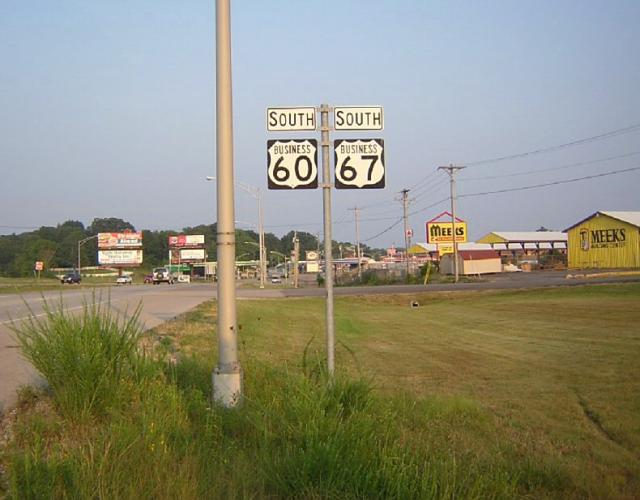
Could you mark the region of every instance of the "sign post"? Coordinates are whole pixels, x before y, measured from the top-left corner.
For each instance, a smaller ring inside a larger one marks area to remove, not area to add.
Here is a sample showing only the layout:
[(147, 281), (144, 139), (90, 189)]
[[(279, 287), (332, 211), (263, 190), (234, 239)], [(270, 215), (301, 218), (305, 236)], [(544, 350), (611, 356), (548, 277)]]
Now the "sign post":
[(34, 267), (34, 272), (37, 272), (37, 277), (39, 281), (41, 273), (41, 272), (44, 268), (44, 262), (42, 261), (36, 261)]
[[(268, 131), (316, 131), (316, 112), (320, 112), (320, 146), (322, 150), (322, 175), (325, 273), (327, 370), (331, 378), (335, 371), (334, 275), (332, 249), (331, 201), (330, 129), (329, 118), (332, 109), (327, 103), (317, 107), (268, 107), (266, 117)], [(385, 187), (384, 139), (347, 139), (334, 141), (334, 173), (336, 189), (377, 189)], [(315, 139), (267, 140), (267, 173), (269, 189), (314, 189), (318, 187), (317, 143)], [(333, 126), (335, 130), (383, 130), (383, 110), (381, 106), (342, 106), (333, 108)]]

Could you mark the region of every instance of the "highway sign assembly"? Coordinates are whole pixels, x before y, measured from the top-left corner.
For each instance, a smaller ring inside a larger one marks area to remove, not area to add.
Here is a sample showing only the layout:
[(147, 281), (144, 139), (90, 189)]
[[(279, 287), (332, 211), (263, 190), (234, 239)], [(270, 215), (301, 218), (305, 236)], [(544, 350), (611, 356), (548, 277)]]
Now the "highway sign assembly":
[[(329, 115), (333, 109), (333, 129), (337, 131), (382, 130), (384, 125), (382, 106), (339, 106), (331, 108), (327, 103), (316, 107), (267, 107), (266, 119), (267, 131), (319, 131), (321, 140), (324, 246), (324, 278), (326, 294), (326, 307), (325, 311), (326, 325), (327, 370), (332, 377), (335, 369), (335, 323), (333, 303), (333, 274), (331, 206), (330, 131)], [(268, 189), (312, 189), (318, 187), (318, 142), (314, 139), (267, 140)], [(334, 185), (338, 189), (365, 189), (385, 188), (384, 139), (352, 139), (334, 141), (335, 179)], [(321, 272), (320, 261), (307, 260), (314, 263), (310, 268)], [(316, 112), (320, 117), (320, 127), (316, 122)]]
[(335, 176), (335, 189), (377, 189), (385, 187), (384, 139), (363, 139), (345, 140), (334, 140)]
[(314, 189), (318, 187), (318, 169), (317, 165), (318, 149), (316, 139), (303, 139), (299, 140), (267, 140), (268, 189)]

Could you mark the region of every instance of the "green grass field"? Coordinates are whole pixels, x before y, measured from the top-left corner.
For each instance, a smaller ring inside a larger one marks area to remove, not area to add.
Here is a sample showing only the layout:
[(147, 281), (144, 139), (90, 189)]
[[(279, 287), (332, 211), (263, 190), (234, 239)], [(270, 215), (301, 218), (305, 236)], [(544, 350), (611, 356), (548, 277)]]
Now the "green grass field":
[[(327, 386), (324, 380), (324, 303), (322, 299), (243, 300), (238, 302), (241, 359), (245, 375), (245, 405), (236, 411), (207, 410), (211, 370), (216, 360), (215, 303), (208, 303), (144, 336), (146, 345), (154, 344), (163, 359), (179, 360), (163, 374), (126, 354), (117, 358), (127, 360), (109, 397), (77, 417), (57, 398), (26, 391), (17, 418), (7, 424), (13, 436), (3, 455), (4, 489), (10, 497), (58, 496), (74, 487), (79, 497), (204, 498), (639, 498), (640, 486), (640, 283), (521, 291), (452, 293), (337, 298), (336, 303), (337, 383)], [(90, 341), (75, 358), (62, 349), (69, 368), (99, 341)], [(55, 372), (73, 386), (73, 369)], [(111, 355), (115, 348), (108, 344), (100, 356)], [(91, 356), (91, 373), (96, 373), (95, 356)], [(106, 358), (107, 372), (113, 373), (113, 363)], [(67, 335), (64, 346), (73, 344)]]
[[(511, 292), (457, 293), (339, 298), (336, 302), (337, 370), (352, 376), (362, 373), (372, 378), (379, 393), (391, 396), (403, 393), (412, 398), (460, 398), (476, 406), (495, 425), (496, 438), (516, 446), (523, 457), (549, 464), (563, 472), (570, 484), (566, 492), (613, 498), (640, 496), (640, 284), (612, 286), (595, 286)], [(321, 361), (324, 357), (324, 303), (320, 299), (240, 301), (239, 305), (240, 343), (245, 365), (255, 359), (274, 364), (285, 364), (294, 370), (302, 369), (305, 346)], [(204, 353), (213, 361), (215, 357), (212, 338), (202, 334), (202, 323), (207, 332), (215, 322), (213, 304), (184, 317), (183, 324), (168, 325), (165, 329), (182, 351)], [(412, 300), (421, 304), (416, 308), (409, 307)]]

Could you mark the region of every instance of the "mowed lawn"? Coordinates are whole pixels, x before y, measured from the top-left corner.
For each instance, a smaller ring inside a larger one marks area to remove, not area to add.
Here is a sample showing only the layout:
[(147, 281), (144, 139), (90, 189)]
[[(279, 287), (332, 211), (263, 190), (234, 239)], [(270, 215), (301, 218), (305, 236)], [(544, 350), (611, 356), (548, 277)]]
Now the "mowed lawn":
[[(557, 470), (564, 482), (557, 491), (558, 495), (632, 498), (640, 495), (640, 284), (553, 288), (530, 291), (429, 293), (413, 295), (343, 297), (336, 299), (337, 372), (371, 377), (378, 392), (391, 395), (405, 394), (408, 399), (438, 398), (476, 407), (492, 426), (488, 438), (515, 448), (521, 457)], [(324, 301), (320, 299), (240, 300), (239, 304), (240, 351), (247, 378), (251, 376), (253, 359), (288, 366), (290, 370), (301, 370), (325, 361)], [(182, 352), (203, 354), (215, 361), (215, 339), (211, 333), (215, 322), (215, 304), (210, 303), (159, 330), (159, 334), (171, 336)], [(465, 436), (454, 436), (458, 446), (468, 440), (470, 450), (479, 450), (488, 433), (475, 440), (472, 429)]]

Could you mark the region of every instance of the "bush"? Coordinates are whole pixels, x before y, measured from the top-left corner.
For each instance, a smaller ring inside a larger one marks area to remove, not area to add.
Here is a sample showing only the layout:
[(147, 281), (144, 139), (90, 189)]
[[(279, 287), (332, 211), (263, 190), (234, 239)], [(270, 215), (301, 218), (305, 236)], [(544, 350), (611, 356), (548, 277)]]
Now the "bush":
[(13, 324), (12, 328), (22, 349), (23, 354), (45, 378), (53, 395), (55, 403), (62, 415), (72, 420), (81, 421), (102, 415), (110, 408), (116, 406), (124, 384), (137, 380), (144, 375), (145, 363), (144, 356), (138, 351), (138, 341), (142, 330), (138, 322), (140, 306), (129, 319), (117, 316), (111, 311), (108, 300), (105, 304), (94, 295), (91, 302), (84, 302), (81, 314), (75, 315), (66, 310), (62, 301), (55, 307), (43, 301), (44, 319), (33, 314), (20, 324)]

